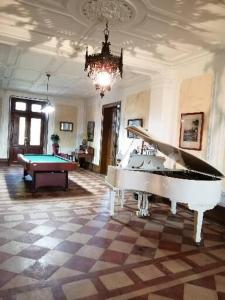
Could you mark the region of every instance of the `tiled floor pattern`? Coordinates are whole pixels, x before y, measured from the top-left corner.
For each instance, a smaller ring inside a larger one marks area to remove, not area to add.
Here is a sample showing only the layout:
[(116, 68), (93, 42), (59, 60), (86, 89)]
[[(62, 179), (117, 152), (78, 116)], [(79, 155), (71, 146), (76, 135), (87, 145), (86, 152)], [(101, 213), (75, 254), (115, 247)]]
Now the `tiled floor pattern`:
[(225, 229), (215, 224), (204, 222), (204, 247), (196, 247), (193, 243), (193, 217), (192, 212), (179, 208), (176, 216), (172, 216), (167, 205), (160, 203), (153, 203), (151, 209), (151, 216), (144, 219), (137, 218), (135, 214), (136, 203), (131, 194), (126, 194), (127, 201), (124, 209), (116, 208), (116, 216), (112, 219), (109, 215), (109, 192), (101, 176), (82, 170), (70, 173), (71, 186), (68, 192), (41, 190), (33, 195), (21, 179), (22, 167), (5, 167), (0, 170), (0, 299), (22, 300), (29, 299), (59, 300), (86, 299), (92, 300), (101, 299), (149, 299), (153, 300), (174, 299), (220, 299), (225, 299)]

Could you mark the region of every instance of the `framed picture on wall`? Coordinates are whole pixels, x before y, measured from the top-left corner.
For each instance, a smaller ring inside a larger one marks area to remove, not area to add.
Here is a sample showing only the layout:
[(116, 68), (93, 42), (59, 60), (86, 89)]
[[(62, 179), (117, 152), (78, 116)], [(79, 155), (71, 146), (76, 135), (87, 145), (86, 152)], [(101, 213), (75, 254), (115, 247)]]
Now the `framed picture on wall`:
[[(143, 119), (128, 119), (128, 126), (134, 125), (135, 126), (143, 126)], [(127, 137), (130, 138), (138, 138), (136, 135), (130, 132), (127, 132)]]
[(71, 122), (60, 122), (60, 131), (73, 131), (73, 123)]
[(87, 128), (87, 140), (91, 142), (93, 142), (94, 138), (94, 134), (95, 122), (93, 121), (88, 121)]
[(179, 147), (184, 149), (201, 150), (202, 146), (203, 122), (204, 124), (204, 113), (202, 112), (196, 112), (192, 113), (181, 113), (180, 130)]

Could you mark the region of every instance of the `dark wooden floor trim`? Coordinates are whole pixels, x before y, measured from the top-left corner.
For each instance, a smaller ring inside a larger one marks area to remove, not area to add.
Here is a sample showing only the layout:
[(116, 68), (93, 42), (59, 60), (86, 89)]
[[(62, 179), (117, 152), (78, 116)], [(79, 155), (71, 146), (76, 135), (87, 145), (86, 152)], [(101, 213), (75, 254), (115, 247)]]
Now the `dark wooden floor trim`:
[(10, 160), (6, 159), (0, 158), (0, 165), (8, 165), (9, 161)]

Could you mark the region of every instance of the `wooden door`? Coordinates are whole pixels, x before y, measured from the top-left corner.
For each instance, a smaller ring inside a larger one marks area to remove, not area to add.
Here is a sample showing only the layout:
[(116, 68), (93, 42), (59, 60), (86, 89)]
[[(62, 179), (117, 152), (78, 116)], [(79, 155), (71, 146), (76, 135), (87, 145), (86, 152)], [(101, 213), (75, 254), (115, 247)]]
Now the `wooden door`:
[(116, 165), (116, 157), (118, 145), (119, 123), (120, 125), (120, 102), (116, 103), (115, 103), (108, 105), (103, 106), (103, 111), (102, 134), (101, 156), (100, 173), (102, 174), (107, 174), (107, 171), (108, 165)]
[(42, 154), (44, 149), (45, 140), (46, 122), (46, 118), (45, 114), (40, 111), (43, 105), (43, 102), (34, 101), (30, 100), (24, 100), (13, 98), (11, 101), (11, 111), (10, 134), (9, 157), (9, 162), (13, 163), (17, 162), (17, 155), (20, 153), (25, 154), (27, 153)]

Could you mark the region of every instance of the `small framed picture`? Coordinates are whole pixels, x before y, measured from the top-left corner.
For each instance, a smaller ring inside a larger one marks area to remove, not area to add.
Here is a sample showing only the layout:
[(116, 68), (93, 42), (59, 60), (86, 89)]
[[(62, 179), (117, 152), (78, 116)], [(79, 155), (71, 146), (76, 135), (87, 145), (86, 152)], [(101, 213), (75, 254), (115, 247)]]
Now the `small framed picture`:
[(193, 113), (185, 113), (181, 114), (180, 129), (179, 147), (184, 149), (201, 150), (202, 146), (202, 137), (203, 131), (204, 117), (204, 113), (202, 112), (195, 112)]
[(73, 129), (73, 123), (71, 122), (60, 122), (60, 131), (71, 131), (72, 133)]
[[(128, 119), (128, 126), (134, 125), (135, 126), (143, 126), (143, 119)], [(128, 131), (127, 133), (127, 137), (130, 138), (138, 138), (136, 135)]]
[(87, 128), (87, 139), (88, 141), (93, 142), (94, 140), (94, 134), (95, 122), (93, 121), (88, 121)]

